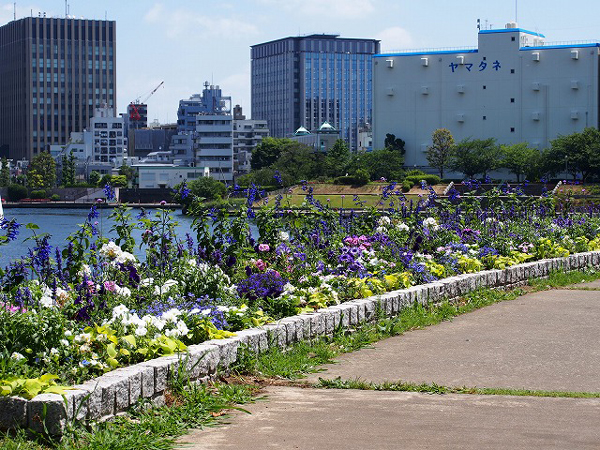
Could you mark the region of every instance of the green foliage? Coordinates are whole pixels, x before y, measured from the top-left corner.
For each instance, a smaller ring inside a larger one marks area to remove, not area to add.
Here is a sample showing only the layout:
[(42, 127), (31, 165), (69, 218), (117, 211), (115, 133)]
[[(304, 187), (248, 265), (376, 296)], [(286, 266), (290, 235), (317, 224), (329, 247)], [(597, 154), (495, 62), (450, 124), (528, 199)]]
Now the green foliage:
[(53, 201), (60, 201), (61, 199), (60, 195), (56, 194), (54, 194), (49, 198)]
[(405, 173), (405, 177), (414, 176), (418, 175), (419, 176), (427, 175), (426, 173), (421, 170), (417, 169), (411, 169)]
[(287, 178), (297, 182), (304, 179), (312, 179), (321, 174), (323, 166), (323, 160), (325, 157), (323, 154), (314, 152), (311, 147), (294, 141), (290, 141), (282, 149), (279, 157), (275, 163), (270, 167), (279, 171), (282, 176), (285, 174)]
[(351, 156), (350, 154), (350, 150), (347, 143), (343, 139), (338, 139), (332, 147), (327, 153), (324, 159), (324, 171), (327, 176), (334, 177), (344, 175), (347, 171)]
[(362, 186), (366, 185), (369, 181), (369, 173), (364, 169), (358, 169), (354, 175), (341, 176), (334, 179), (334, 184), (341, 185)]
[(0, 160), (0, 187), (5, 187), (9, 185), (10, 183), (10, 172), (8, 160), (4, 157)]
[(76, 158), (71, 151), (69, 157), (65, 154), (61, 157), (62, 175), (62, 184), (66, 187), (74, 186), (76, 183)]
[(278, 160), (285, 147), (292, 144), (295, 141), (285, 138), (279, 138), (265, 137), (257, 147), (253, 149), (251, 163), (252, 170), (257, 170), (270, 167)]
[(56, 163), (49, 152), (42, 152), (35, 156), (34, 156), (30, 163), (27, 176), (27, 180), (30, 187), (34, 189), (49, 189), (55, 186), (56, 178)]
[(525, 175), (529, 178), (534, 178), (540, 162), (540, 153), (537, 149), (528, 147), (527, 142), (510, 145), (502, 145), (501, 148), (502, 160), (501, 167), (506, 168), (517, 177), (517, 182), (521, 182), (521, 176)]
[(47, 195), (46, 190), (42, 189), (38, 190), (32, 190), (29, 196), (31, 197), (29, 198), (36, 199), (46, 199), (47, 197)]
[(225, 184), (211, 177), (200, 177), (189, 182), (188, 187), (193, 195), (209, 201), (223, 198), (227, 192), (227, 188)]
[(439, 176), (430, 174), (423, 174), (421, 175), (412, 175), (404, 177), (404, 182), (408, 182), (411, 183), (411, 187), (417, 185), (419, 185), (421, 181), (425, 181), (429, 185), (435, 185), (440, 183), (441, 181)]
[(22, 185), (18, 184), (10, 184), (8, 187), (8, 198), (12, 201), (18, 201), (22, 199), (27, 198), (28, 194), (28, 191), (26, 187)]
[(102, 178), (102, 176), (99, 172), (95, 171), (92, 171), (89, 175), (89, 183), (95, 186), (98, 186)]
[(555, 139), (551, 141), (551, 147), (543, 152), (543, 165), (546, 172), (555, 175), (566, 170), (575, 177), (580, 174), (584, 182), (591, 176), (600, 177), (600, 132), (597, 128), (589, 127), (584, 129), (581, 133), (574, 133), (570, 135), (560, 135)]
[(478, 174), (486, 176), (488, 172), (496, 169), (501, 166), (500, 152), (498, 150), (495, 139), (491, 138), (487, 139), (465, 139), (461, 141), (456, 145), (450, 161), (449, 168), (455, 171), (461, 172), (469, 178), (473, 178)]
[(454, 139), (451, 133), (448, 129), (442, 128), (434, 131), (432, 137), (432, 145), (427, 148), (426, 155), (427, 160), (431, 167), (437, 168), (440, 174), (440, 178), (444, 177), (444, 169), (449, 166), (454, 149)]
[(126, 178), (126, 185), (127, 185), (131, 182), (133, 182), (136, 176), (136, 169), (128, 165), (124, 164), (119, 168), (119, 175), (125, 176)]
[(45, 374), (37, 378), (33, 378), (11, 377), (3, 379), (0, 379), (0, 396), (19, 396), (27, 399), (31, 399), (37, 395), (43, 393), (64, 394), (67, 390), (72, 388), (57, 385), (55, 380), (58, 379), (58, 375)]
[(396, 151), (403, 155), (405, 154), (405, 143), (402, 139), (398, 138), (393, 134), (387, 132), (384, 144), (384, 148), (389, 150)]
[(373, 181), (378, 180), (383, 177), (388, 180), (398, 180), (402, 178), (403, 174), (403, 169), (404, 159), (401, 153), (397, 151), (388, 149), (383, 149), (365, 153), (355, 154), (350, 165), (350, 172), (355, 174), (358, 170), (362, 169), (369, 173), (369, 179)]

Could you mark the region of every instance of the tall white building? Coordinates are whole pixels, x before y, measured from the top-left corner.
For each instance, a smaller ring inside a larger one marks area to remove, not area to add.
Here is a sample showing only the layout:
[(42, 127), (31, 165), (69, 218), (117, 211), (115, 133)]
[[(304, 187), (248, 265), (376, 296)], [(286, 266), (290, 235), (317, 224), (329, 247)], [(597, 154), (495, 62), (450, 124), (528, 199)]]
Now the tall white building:
[(428, 168), (425, 153), (435, 129), (448, 128), (457, 141), (467, 138), (496, 138), (499, 145), (525, 142), (540, 149), (548, 147), (551, 140), (562, 134), (578, 132), (589, 126), (599, 127), (599, 80), (600, 42), (547, 44), (544, 35), (518, 28), (516, 23), (508, 23), (504, 29), (479, 30), (477, 48), (382, 54), (374, 56), (374, 84), (373, 139), (374, 148), (383, 148), (386, 133), (392, 133), (406, 142), (405, 164), (409, 167)]
[(233, 144), (234, 166), (236, 176), (246, 174), (250, 172), (250, 168), (252, 154), (252, 150), (261, 143), (263, 138), (269, 136), (269, 129), (266, 120), (240, 119), (234, 119), (233, 124)]
[(207, 113), (199, 113), (196, 117), (196, 128), (194, 140), (195, 162), (196, 166), (208, 168), (208, 173), (212, 178), (229, 184), (233, 184), (233, 117), (230, 113), (222, 112), (217, 114)]

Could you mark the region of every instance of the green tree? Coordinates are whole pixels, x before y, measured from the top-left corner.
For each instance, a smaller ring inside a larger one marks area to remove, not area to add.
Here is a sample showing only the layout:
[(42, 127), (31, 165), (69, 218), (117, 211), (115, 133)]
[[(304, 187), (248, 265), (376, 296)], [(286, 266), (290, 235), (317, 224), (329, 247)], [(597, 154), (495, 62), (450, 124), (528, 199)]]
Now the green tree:
[(389, 149), (381, 149), (355, 155), (350, 165), (350, 169), (351, 173), (355, 174), (361, 169), (366, 170), (369, 174), (370, 180), (377, 180), (383, 177), (388, 180), (398, 180), (402, 178), (404, 174), (402, 168), (404, 163), (404, 159), (398, 151)]
[(295, 141), (285, 138), (279, 138), (265, 137), (257, 147), (252, 151), (251, 166), (252, 171), (272, 166), (279, 158), (285, 147)]
[(9, 185), (10, 183), (10, 171), (8, 161), (5, 156), (3, 157), (0, 162), (0, 186), (5, 187)]
[(95, 186), (98, 186), (102, 178), (102, 176), (100, 173), (96, 171), (92, 171), (89, 175), (88, 179), (89, 183)]
[(55, 186), (56, 178), (56, 163), (49, 152), (42, 152), (33, 157), (30, 163), (27, 176), (29, 186), (33, 189), (49, 189)]
[(188, 187), (193, 195), (203, 198), (209, 201), (219, 199), (226, 195), (227, 191), (227, 186), (223, 183), (210, 177), (200, 177), (188, 183)]
[(529, 177), (530, 174), (534, 174), (539, 164), (540, 152), (534, 148), (530, 148), (526, 142), (510, 145), (501, 145), (502, 161), (501, 166), (507, 169), (516, 176), (517, 182), (521, 182), (521, 176), (525, 175)]
[(324, 157), (324, 169), (326, 176), (335, 177), (346, 174), (351, 156), (349, 146), (343, 139), (338, 139)]
[(128, 165), (124, 164), (119, 168), (119, 175), (122, 175), (126, 177), (127, 184), (132, 183), (133, 183), (134, 180), (136, 175), (136, 170), (132, 167)]
[(575, 178), (579, 174), (581, 174), (582, 180), (586, 181), (591, 174), (596, 177), (600, 176), (600, 130), (589, 126), (579, 133), (578, 132), (568, 135), (560, 135), (555, 139), (551, 141), (551, 147), (545, 151), (542, 156), (542, 163), (546, 171), (551, 174), (555, 175), (566, 170), (569, 173)]
[(75, 157), (72, 151), (68, 156), (64, 153), (61, 159), (62, 173), (62, 183), (65, 187), (72, 186), (76, 184), (76, 168)]
[(471, 178), (478, 174), (482, 174), (484, 177), (491, 171), (501, 166), (501, 158), (494, 138), (482, 139), (469, 139), (461, 140), (455, 147), (448, 167), (452, 170), (462, 172), (466, 177)]
[(312, 179), (321, 174), (320, 170), (322, 166), (317, 165), (317, 159), (319, 156), (314, 153), (312, 148), (304, 144), (287, 139), (286, 142), (277, 161), (271, 167), (282, 174), (286, 174), (296, 182), (305, 179)]
[(398, 138), (393, 134), (387, 132), (384, 142), (384, 147), (389, 150), (398, 151), (401, 155), (405, 155), (405, 143), (402, 139)]
[(441, 128), (434, 131), (432, 135), (432, 145), (427, 148), (426, 155), (427, 160), (431, 167), (436, 168), (439, 172), (440, 178), (444, 178), (444, 169), (449, 166), (455, 146), (454, 139), (450, 131), (445, 128)]

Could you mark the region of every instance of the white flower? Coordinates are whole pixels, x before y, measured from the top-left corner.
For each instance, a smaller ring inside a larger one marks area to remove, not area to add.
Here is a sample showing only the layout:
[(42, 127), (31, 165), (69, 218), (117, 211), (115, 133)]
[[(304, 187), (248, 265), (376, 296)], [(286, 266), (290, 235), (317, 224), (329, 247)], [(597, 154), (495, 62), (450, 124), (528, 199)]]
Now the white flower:
[(284, 242), (289, 241), (289, 233), (288, 233), (284, 231), (280, 231), (278, 235), (279, 239), (280, 240)]
[(376, 234), (377, 233), (382, 234), (386, 232), (388, 230), (384, 227), (380, 226), (375, 229)]
[(131, 295), (131, 290), (127, 287), (119, 287), (118, 284), (115, 288), (115, 291), (117, 294), (118, 295), (126, 297), (130, 297)]
[(13, 352), (11, 355), (11, 358), (17, 360), (21, 360), (26, 358), (21, 354), (17, 352)]
[(197, 267), (197, 263), (196, 259), (192, 258), (191, 258), (187, 260), (187, 264), (193, 267)]
[(379, 219), (378, 223), (380, 227), (386, 227), (390, 225), (391, 224), (391, 220), (388, 216), (384, 216)]
[(89, 265), (85, 264), (83, 264), (81, 269), (78, 273), (78, 276), (83, 277), (84, 275), (89, 277), (90, 275), (91, 277), (91, 269)]
[(51, 356), (52, 355), (55, 355), (59, 353), (59, 352), (56, 348), (52, 348), (50, 351)]
[(113, 318), (123, 317), (129, 313), (129, 310), (125, 305), (121, 304), (113, 308), (112, 314)]
[(66, 330), (64, 334), (66, 336), (68, 336), (66, 337), (72, 336), (72, 332), (70, 330)]
[(182, 312), (175, 308), (173, 308), (168, 311), (162, 314), (162, 319), (166, 322), (177, 322), (177, 320), (178, 316), (182, 314)]
[(44, 295), (40, 300), (40, 305), (46, 308), (50, 308), (54, 306), (54, 302), (50, 296)]
[(147, 329), (144, 327), (138, 327), (137, 329), (136, 327), (135, 334), (138, 336), (145, 336), (147, 333)]
[(177, 285), (179, 283), (175, 280), (169, 279), (160, 287), (159, 286), (155, 286), (154, 294), (157, 295), (161, 295), (165, 293), (171, 289), (172, 287)]
[(142, 279), (139, 284), (141, 286), (139, 287), (144, 287), (152, 285), (154, 283), (154, 279), (152, 278), (144, 278), (146, 279)]
[(70, 345), (69, 344), (69, 341), (65, 339), (62, 339), (59, 341), (61, 345), (66, 346)]
[(179, 331), (180, 335), (186, 335), (189, 331), (189, 330), (184, 321), (179, 321), (177, 324), (177, 330)]
[(439, 229), (439, 227), (435, 218), (429, 217), (423, 220), (423, 227), (433, 231), (435, 231)]
[(119, 263), (123, 264), (129, 261), (133, 262), (137, 261), (134, 255), (128, 252), (122, 251), (121, 253), (117, 255), (116, 260)]
[(409, 226), (402, 222), (401, 222), (396, 225), (396, 229), (400, 231), (409, 231)]

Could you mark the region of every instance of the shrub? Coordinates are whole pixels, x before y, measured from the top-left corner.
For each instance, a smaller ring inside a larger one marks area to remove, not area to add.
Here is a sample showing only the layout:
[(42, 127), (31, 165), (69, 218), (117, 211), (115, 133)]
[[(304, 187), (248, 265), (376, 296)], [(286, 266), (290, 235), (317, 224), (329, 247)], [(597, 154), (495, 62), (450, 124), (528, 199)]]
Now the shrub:
[(54, 194), (49, 198), (53, 201), (60, 201), (60, 195), (56, 194)]
[(341, 176), (334, 179), (334, 184), (340, 185), (344, 185), (361, 186), (366, 185), (369, 181), (369, 173), (364, 169), (358, 169), (355, 175), (351, 175)]
[(408, 192), (412, 188), (413, 184), (411, 181), (405, 180), (402, 183), (402, 191), (404, 192)]
[(47, 194), (45, 190), (43, 189), (39, 189), (41, 190), (33, 190), (30, 194), (30, 198), (35, 199), (43, 199), (47, 198)]
[(26, 187), (22, 185), (18, 184), (11, 184), (8, 188), (8, 198), (12, 201), (18, 201), (22, 199), (27, 198), (28, 192)]
[(440, 177), (436, 175), (428, 174), (424, 174), (422, 175), (414, 175), (406, 176), (404, 180), (412, 183), (411, 186), (418, 185), (422, 180), (426, 181), (428, 185), (434, 185), (440, 183)]
[(407, 176), (405, 177), (413, 176), (417, 176), (427, 175), (426, 173), (418, 169), (414, 169), (407, 171), (405, 175)]

